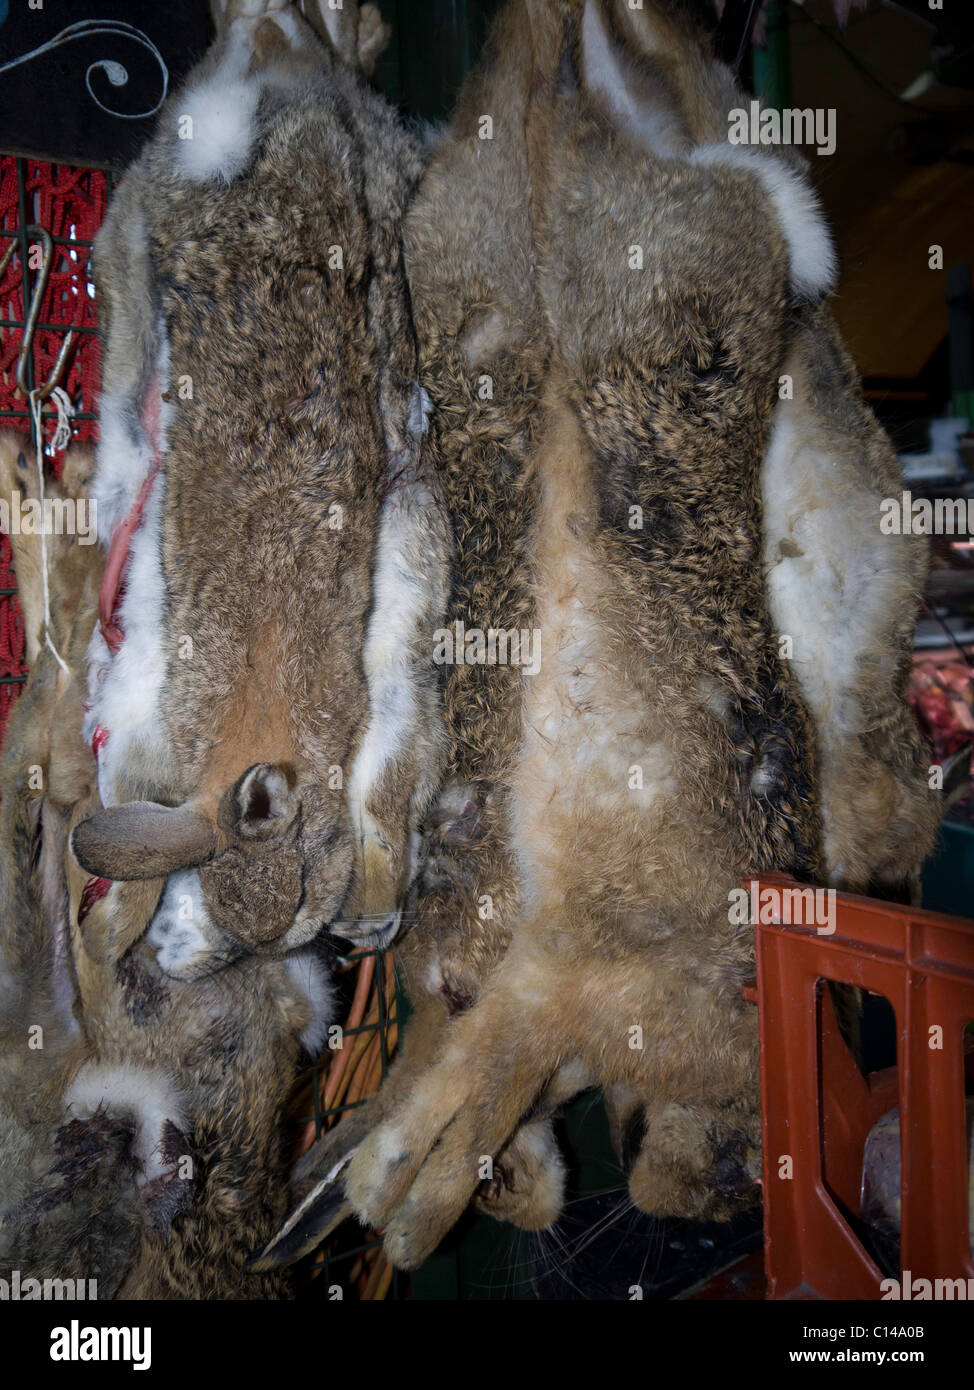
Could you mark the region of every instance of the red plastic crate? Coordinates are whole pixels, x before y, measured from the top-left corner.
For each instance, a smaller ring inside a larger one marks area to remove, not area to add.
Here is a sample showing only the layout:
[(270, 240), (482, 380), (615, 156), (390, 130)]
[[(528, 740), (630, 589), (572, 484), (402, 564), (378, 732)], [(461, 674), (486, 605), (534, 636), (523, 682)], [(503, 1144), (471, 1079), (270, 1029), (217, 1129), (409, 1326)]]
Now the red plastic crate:
[[(965, 1113), (966, 1025), (974, 1019), (974, 921), (837, 893), (834, 935), (819, 934), (813, 926), (759, 924), (755, 926), (762, 1083), (765, 1256), (769, 1299), (880, 1299), (885, 1278), (842, 1210), (859, 1213), (862, 1155), (866, 1137), (881, 1115), (898, 1105), (900, 1114), (901, 1192), (900, 1267), (917, 1279), (974, 1279), (969, 1233), (968, 1156)], [(897, 1020), (897, 1067), (863, 1077), (841, 1035), (825, 980), (845, 982), (886, 996)], [(801, 886), (778, 874), (758, 878), (758, 888), (787, 889)], [(930, 1028), (943, 1028), (943, 1048), (930, 1047)], [(792, 1157), (792, 1177), (780, 1177), (783, 1155)]]

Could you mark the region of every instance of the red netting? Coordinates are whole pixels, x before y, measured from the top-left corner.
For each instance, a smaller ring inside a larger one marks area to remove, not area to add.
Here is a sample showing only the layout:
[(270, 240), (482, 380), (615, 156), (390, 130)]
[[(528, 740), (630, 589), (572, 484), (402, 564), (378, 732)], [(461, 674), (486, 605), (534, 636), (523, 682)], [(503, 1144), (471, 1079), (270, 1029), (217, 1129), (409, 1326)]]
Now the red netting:
[[(27, 226), (42, 226), (55, 240), (54, 253), (31, 352), (36, 383), (47, 381), (69, 326), (80, 330), (59, 385), (66, 389), (77, 411), (73, 432), (77, 439), (96, 439), (95, 398), (100, 371), (96, 308), (87, 275), (90, 245), (106, 211), (107, 179), (102, 172), (0, 156), (0, 231), (20, 230), (22, 209)], [(0, 282), (0, 428), (15, 429), (29, 437), (29, 404), (16, 387), (16, 367), (22, 344), (25, 307), (20, 241)], [(23, 631), (17, 600), (0, 592), (0, 741), (11, 705), (21, 686), (3, 679), (25, 675)], [(7, 538), (0, 535), (0, 591), (15, 587)], [(45, 440), (50, 440), (55, 413), (52, 406), (44, 410)], [(0, 256), (7, 250), (11, 238), (0, 235)], [(55, 473), (61, 468), (59, 456), (53, 460)], [(33, 286), (40, 272), (33, 270), (30, 277)]]

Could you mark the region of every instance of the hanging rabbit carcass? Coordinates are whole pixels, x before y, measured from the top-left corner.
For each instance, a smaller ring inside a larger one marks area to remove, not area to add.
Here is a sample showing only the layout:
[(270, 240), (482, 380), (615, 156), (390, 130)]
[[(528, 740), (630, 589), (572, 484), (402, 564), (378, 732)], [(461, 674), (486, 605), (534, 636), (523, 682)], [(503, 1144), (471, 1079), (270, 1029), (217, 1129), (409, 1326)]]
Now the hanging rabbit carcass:
[[(55, 636), (69, 658), (61, 677), (43, 647), (11, 727), (3, 787), (4, 1086), (0, 1106), (4, 1183), (0, 1245), (4, 1267), (55, 1279), (80, 1265), (105, 1297), (280, 1297), (288, 1281), (244, 1272), (245, 1258), (284, 1217), (282, 1116), (302, 1048), (318, 1048), (333, 1008), (327, 973), (311, 944), (323, 924), (340, 922), (343, 936), (388, 937), (416, 854), (416, 828), (437, 783), (443, 751), (435, 665), (420, 634), (442, 619), (448, 576), (447, 527), (418, 450), (426, 419), (401, 258), (399, 216), (420, 167), (410, 142), (355, 69), (369, 61), (379, 28), (374, 11), (314, 12), (314, 29), (290, 6), (254, 17), (234, 1), (219, 10), (219, 41), (163, 112), (156, 136), (122, 183), (93, 251), (105, 338), (101, 438), (91, 487), (105, 549), (51, 556)], [(25, 1050), (38, 1020), (48, 1041), (36, 1060)], [(37, 1087), (22, 1088), (24, 1057), (34, 1061)], [(31, 768), (43, 769), (42, 795), (24, 781)], [(84, 646), (88, 644), (88, 691), (82, 711)]]
[[(252, 20), (228, 5), (225, 34), (163, 114), (158, 133), (124, 180), (95, 246), (95, 270), (107, 328), (101, 442), (93, 490), (109, 555), (99, 629), (92, 644), (87, 732), (97, 750), (102, 810), (77, 826), (72, 845), (89, 873), (129, 884), (124, 931), (133, 940), (148, 925), (167, 970), (185, 978), (244, 953), (283, 954), (340, 920), (345, 935), (377, 939), (394, 930), (403, 886), (411, 878), (418, 821), (437, 784), (443, 747), (435, 665), (420, 632), (444, 609), (448, 578), (447, 534), (419, 453), (426, 412), (418, 380), (398, 225), (419, 161), (388, 106), (321, 44), (292, 6)], [(358, 12), (323, 8), (341, 52)]]
[[(291, 1281), (275, 1273), (256, 1281), (244, 1266), (257, 1230), (272, 1232), (286, 1209), (286, 1151), (281, 1122), (302, 1049), (316, 1050), (332, 1014), (331, 987), (323, 963), (308, 949), (283, 960), (248, 959), (195, 982), (167, 978), (146, 938), (118, 951), (116, 886), (87, 877), (66, 851), (71, 825), (98, 804), (94, 755), (81, 733), (85, 654), (95, 622), (105, 556), (101, 548), (72, 536), (50, 536), (47, 547), (51, 649), (41, 644), (9, 723), (0, 770), (0, 1264), (4, 1278), (64, 1288), (66, 1279), (90, 1298), (284, 1297)], [(12, 540), (25, 626), (34, 631), (45, 613), (39, 536), (20, 536)], [(86, 446), (69, 449), (59, 482), (46, 485), (60, 503), (85, 497), (93, 465)], [(26, 497), (36, 496), (36, 475), (12, 435), (0, 439), (4, 480)]]
[(747, 100), (678, 4), (509, 0), (424, 178), (404, 228), (423, 383), (431, 398), (430, 449), (450, 507), (458, 559), (450, 629), (537, 633), (532, 665), (493, 665), (462, 650), (447, 669), (450, 780), (426, 827), (428, 852), (412, 927), (397, 951), (416, 1014), (389, 1082), (364, 1111), (323, 1139), (298, 1170), (295, 1211), (261, 1265), (295, 1257), (349, 1210), (382, 1231), (390, 1260), (409, 1269), (426, 1257), (471, 1200), (528, 1228), (557, 1218), (565, 1179), (550, 1122), (554, 1107), (587, 1084), (601, 1084), (634, 1203), (655, 1214), (723, 1220), (759, 1198), (758, 1022), (740, 987), (754, 973), (752, 929), (734, 908), (741, 879), (775, 869), (809, 883), (899, 896), (914, 885), (941, 811), (904, 693), (912, 633), (927, 560), (921, 539), (880, 533), (880, 500), (898, 487), (896, 457), (868, 409), (825, 303), (837, 276), (831, 239), (800, 155), (728, 144), (729, 114)]

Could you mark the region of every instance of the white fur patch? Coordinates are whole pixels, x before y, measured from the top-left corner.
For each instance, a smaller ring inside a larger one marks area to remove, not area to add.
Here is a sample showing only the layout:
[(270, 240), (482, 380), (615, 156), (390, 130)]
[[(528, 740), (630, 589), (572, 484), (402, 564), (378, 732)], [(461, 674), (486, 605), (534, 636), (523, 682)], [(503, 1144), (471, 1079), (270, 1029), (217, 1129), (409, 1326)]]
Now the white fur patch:
[(164, 972), (177, 979), (193, 979), (210, 972), (225, 962), (226, 954), (221, 948), (222, 934), (212, 925), (203, 897), (199, 873), (195, 870), (182, 870), (168, 877), (162, 896), (147, 933), (147, 941), (156, 952), (157, 963)]
[(254, 138), (254, 121), (260, 88), (254, 83), (235, 81), (219, 84), (214, 82), (189, 95), (179, 116), (192, 119), (192, 138), (180, 139), (177, 147), (180, 172), (188, 179), (198, 182), (216, 179), (229, 183), (245, 167)]
[(517, 1144), (540, 1162), (549, 1158), (560, 1159), (560, 1154), (547, 1120), (527, 1122), (517, 1132)]
[(134, 419), (130, 397), (104, 392), (99, 401), (100, 421), (96, 471), (90, 488), (97, 505), (99, 540), (107, 547), (114, 531), (135, 503), (139, 489), (151, 463), (151, 449), (138, 421)]
[(184, 1104), (170, 1077), (160, 1070), (124, 1065), (111, 1067), (87, 1062), (79, 1071), (65, 1095), (65, 1108), (78, 1118), (88, 1118), (100, 1109), (122, 1113), (134, 1117), (137, 1127), (135, 1151), (142, 1168), (140, 1179), (145, 1182), (161, 1175), (165, 1170), (159, 1151), (166, 1121), (185, 1133), (187, 1129)]
[(881, 534), (879, 523), (881, 496), (870, 489), (860, 469), (855, 437), (851, 437), (846, 455), (821, 448), (822, 427), (816, 401), (809, 402), (799, 362), (788, 361), (785, 368), (795, 381), (795, 399), (777, 402), (761, 477), (764, 526), (764, 551), (769, 609), (776, 631), (793, 639), (791, 664), (818, 733), (821, 764), (821, 798), (826, 866), (832, 881), (841, 876), (843, 852), (833, 833), (832, 783), (841, 773), (852, 741), (868, 732), (860, 694), (863, 653), (888, 652), (887, 666), (873, 665), (871, 679), (892, 681), (895, 659), (890, 633), (894, 617), (911, 598), (911, 574), (903, 550), (910, 539)]
[(589, 0), (585, 8), (582, 25), (582, 56), (583, 80), (587, 89), (600, 97), (614, 124), (632, 139), (661, 158), (679, 157), (686, 150), (688, 141), (677, 112), (670, 107), (668, 93), (661, 91), (658, 102), (648, 87), (644, 91), (636, 90), (631, 64), (620, 46), (611, 39), (596, 0)]
[(412, 727), (415, 705), (410, 670), (412, 660), (410, 636), (423, 611), (424, 597), (420, 580), (410, 567), (416, 540), (408, 509), (401, 506), (399, 495), (392, 492), (383, 507), (373, 583), (374, 595), (363, 655), (369, 690), (370, 720), (352, 771), (349, 794), (353, 806), (363, 806), (369, 790), (378, 780), (385, 767), (404, 744)]
[(286, 957), (286, 966), (292, 982), (305, 998), (308, 1008), (308, 1021), (301, 1034), (301, 1043), (308, 1054), (313, 1057), (320, 1051), (335, 1013), (334, 993), (331, 981), (323, 964), (313, 951), (295, 953)]
[[(164, 756), (163, 734), (159, 709), (166, 664), (163, 640), (165, 595), (161, 558), (161, 530), (166, 480), (164, 470), (158, 474), (143, 509), (141, 524), (131, 539), (125, 591), (118, 611), (125, 638), (113, 658), (97, 624), (88, 647), (88, 701), (83, 730), (89, 741), (98, 725), (109, 732), (98, 758), (99, 793), (105, 808), (117, 804), (116, 785), (127, 769), (130, 758), (151, 763), (154, 751)], [(129, 513), (148, 472), (156, 448), (164, 458), (172, 404), (161, 402), (158, 440), (149, 442), (140, 423), (133, 439), (133, 427), (126, 419), (126, 406), (110, 397), (107, 432), (104, 415), (92, 492), (98, 501), (100, 530), (104, 522), (101, 498), (106, 498), (111, 531)], [(169, 385), (169, 350), (160, 321), (160, 346), (149, 390), (163, 392)]]
[(750, 789), (757, 795), (766, 795), (772, 790), (776, 783), (776, 770), (773, 761), (765, 758), (754, 770), (750, 778)]
[(507, 316), (500, 310), (494, 310), (474, 326), (463, 334), (460, 343), (468, 364), (472, 368), (480, 366), (502, 347), (508, 339), (510, 331)]
[(555, 1092), (560, 1099), (566, 1099), (595, 1084), (596, 1079), (588, 1066), (582, 1058), (576, 1057), (561, 1064), (550, 1082), (545, 1097), (548, 1101)]
[(408, 1152), (406, 1145), (405, 1132), (402, 1128), (388, 1123), (380, 1129), (376, 1155), (377, 1162), (376, 1167), (380, 1168), (384, 1165), (395, 1165), (401, 1162)]
[[(428, 513), (436, 503), (424, 482), (412, 482), (391, 489), (383, 504), (373, 577), (373, 602), (362, 656), (369, 692), (369, 722), (354, 761), (348, 785), (348, 798), (354, 825), (363, 843), (379, 837), (379, 830), (367, 809), (368, 796), (392, 761), (406, 748), (425, 710), (419, 691), (420, 683), (416, 669), (416, 644), (422, 623), (446, 609), (448, 579), (445, 564), (438, 574), (431, 571), (428, 553)], [(421, 420), (429, 406), (423, 391), (415, 413)]]
[(443, 988), (445, 982), (440, 963), (438, 958), (434, 959), (429, 967), (426, 978), (425, 987), (428, 993), (432, 995), (438, 995)]
[(113, 658), (97, 625), (89, 646), (89, 708), (84, 725), (89, 740), (98, 724), (110, 733), (98, 756), (98, 782), (102, 804), (107, 807), (117, 804), (116, 786), (132, 761), (139, 766), (151, 761), (153, 749), (164, 750), (159, 708), (166, 666), (163, 638), (165, 588), (161, 564), (161, 523), (165, 477), (159, 474), (144, 509), (141, 527), (132, 538), (126, 588), (119, 611), (125, 639)]
[(176, 156), (180, 173), (195, 183), (216, 179), (228, 183), (242, 171), (248, 161), (256, 136), (256, 112), (261, 90), (261, 80), (258, 74), (248, 75), (247, 71), (252, 57), (252, 24), (231, 25), (223, 57), (216, 70), (187, 94), (181, 108), (175, 111)]
[[(851, 691), (861, 651), (871, 649), (876, 622), (881, 619), (888, 601), (886, 585), (875, 582), (895, 558), (888, 539), (878, 531), (879, 499), (864, 491), (858, 507), (828, 505), (839, 473), (834, 457), (815, 447), (805, 434), (801, 401), (783, 401), (776, 404), (769, 444), (762, 470), (762, 495), (769, 602), (775, 629), (793, 638), (793, 668), (819, 727), (826, 733), (831, 727), (845, 737), (861, 732), (861, 708)], [(782, 554), (782, 540), (800, 553)]]
[(837, 260), (831, 236), (817, 195), (806, 176), (771, 154), (741, 146), (714, 144), (697, 147), (689, 156), (689, 162), (702, 165), (726, 165), (750, 174), (759, 181), (773, 205), (789, 250), (791, 280), (794, 290), (801, 295), (814, 298), (834, 288), (837, 274)]

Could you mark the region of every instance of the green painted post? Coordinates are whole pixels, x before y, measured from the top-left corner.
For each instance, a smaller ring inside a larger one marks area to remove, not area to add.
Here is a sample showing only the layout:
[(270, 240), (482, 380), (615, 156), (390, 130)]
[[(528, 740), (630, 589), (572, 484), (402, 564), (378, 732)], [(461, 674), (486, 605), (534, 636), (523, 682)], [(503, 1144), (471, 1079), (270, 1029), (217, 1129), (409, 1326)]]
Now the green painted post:
[(790, 105), (791, 77), (787, 3), (771, 0), (766, 11), (766, 38), (764, 47), (752, 46), (752, 67), (754, 92), (766, 106), (780, 110)]
[(393, 42), (377, 67), (376, 84), (407, 113), (435, 120), (447, 119), (462, 81), (477, 58), (490, 20), (498, 6), (498, 0), (383, 0), (383, 12), (394, 28)]

